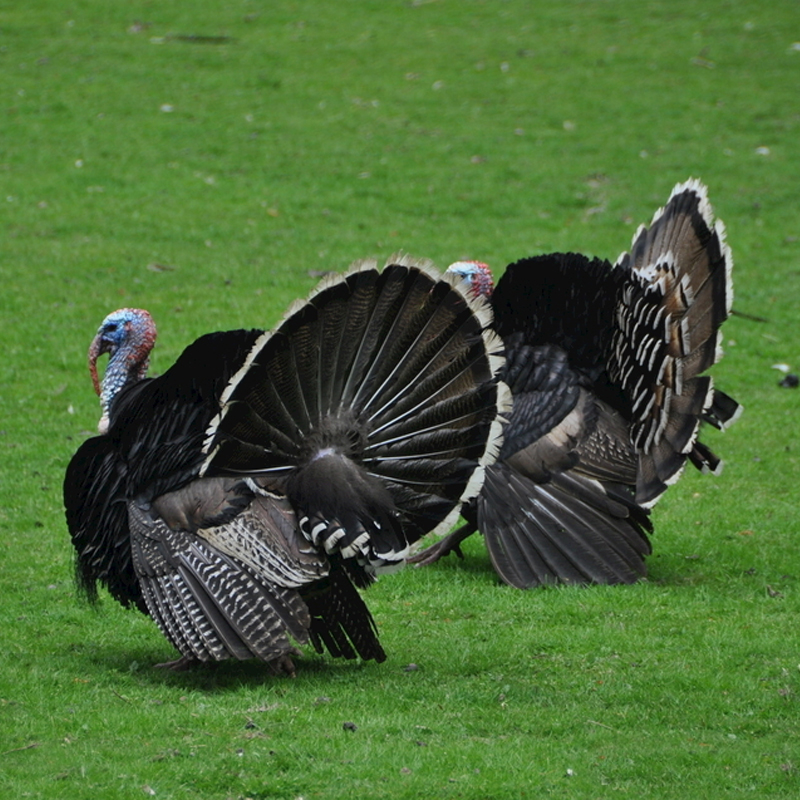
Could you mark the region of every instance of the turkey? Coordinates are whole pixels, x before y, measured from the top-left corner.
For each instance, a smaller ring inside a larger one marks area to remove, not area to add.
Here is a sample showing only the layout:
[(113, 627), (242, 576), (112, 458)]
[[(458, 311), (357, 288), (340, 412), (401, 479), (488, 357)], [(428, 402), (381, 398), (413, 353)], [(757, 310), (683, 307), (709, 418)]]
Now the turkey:
[[(190, 345), (161, 377), (145, 378), (156, 329), (147, 311), (123, 308), (106, 317), (89, 350), (90, 371), (103, 408), (99, 435), (86, 440), (69, 463), (64, 484), (65, 515), (75, 549), (77, 581), (91, 601), (103, 585), (118, 602), (149, 614), (182, 656), (167, 666), (182, 668), (196, 661), (257, 658), (293, 675), (297, 643), (337, 657), (385, 660), (374, 621), (356, 588), (365, 588), (381, 573), (401, 566), (410, 545), (430, 531), (450, 527), (462, 503), (479, 493), (486, 465), (497, 455), (501, 440), (498, 413), (509, 406), (508, 389), (495, 378), (503, 363), (501, 340), (490, 330), (491, 310), (454, 276), (439, 277), (427, 264), (402, 257), (379, 271), (372, 262), (357, 264), (344, 276), (328, 277), (304, 303), (296, 303), (274, 331), (240, 330), (207, 334)], [(95, 364), (102, 353), (110, 354), (102, 385)]]
[(467, 524), (409, 560), (426, 565), (453, 551), (461, 555), (459, 544), (478, 529), (483, 533), (492, 564), (503, 582), (520, 589), (555, 583), (632, 583), (646, 574), (645, 557), (651, 553), (649, 509), (679, 477), (687, 460), (703, 471), (720, 472), (721, 460), (697, 438), (701, 421), (723, 430), (740, 415), (741, 406), (701, 373), (721, 358), (719, 327), (732, 310), (731, 258), (721, 221), (715, 223), (705, 187), (694, 179), (674, 188), (667, 205), (635, 233), (630, 253), (623, 253), (615, 264), (570, 253), (526, 258), (509, 266), (493, 292), (489, 268), (478, 262), (457, 262), (448, 269), (466, 278), (476, 293), (491, 297), (497, 333), (504, 339), (507, 362), (502, 377), (512, 390), (513, 408), (498, 461), (487, 470), (485, 484), (477, 500), (463, 510)]

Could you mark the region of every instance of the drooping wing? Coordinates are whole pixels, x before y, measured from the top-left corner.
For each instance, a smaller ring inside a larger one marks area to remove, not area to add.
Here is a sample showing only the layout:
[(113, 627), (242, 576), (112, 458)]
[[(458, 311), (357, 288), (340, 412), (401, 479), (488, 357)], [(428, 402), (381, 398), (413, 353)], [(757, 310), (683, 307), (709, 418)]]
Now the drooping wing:
[(242, 562), (225, 554), (203, 537), (181, 530), (173, 531), (159, 518), (155, 518), (131, 501), (129, 508), (133, 558), (149, 610), (164, 634), (182, 654), (202, 661), (223, 659), (229, 657), (241, 659), (258, 658), (269, 661), (293, 652), (290, 636), (299, 643), (306, 642), (310, 619), (307, 608), (296, 590), (263, 579)]
[(531, 588), (539, 585), (559, 583), (633, 583), (645, 574), (644, 558), (651, 552), (647, 534), (652, 529), (646, 514), (634, 502), (628, 487), (604, 484), (572, 472), (554, 473), (548, 482), (537, 483), (503, 462), (488, 468), (484, 489), (478, 499), (478, 526), (483, 534), (495, 569), (503, 581), (518, 588)]
[(107, 588), (114, 598), (124, 606), (134, 605), (146, 613), (144, 602), (132, 562), (125, 487), (127, 479), (125, 465), (120, 463), (113, 443), (106, 436), (96, 436), (85, 441), (70, 461), (66, 472), (63, 490), (67, 524), (76, 552), (76, 577), (80, 587), (91, 601), (97, 600), (97, 582)]
[(507, 366), (504, 376), (513, 392), (514, 402), (499, 463), (487, 469), (486, 482), (477, 502), (477, 518), (496, 571), (505, 582), (520, 589), (548, 583), (630, 583), (645, 574), (644, 558), (650, 551), (647, 534), (652, 528), (645, 512), (635, 504), (631, 487), (636, 477), (636, 455), (629, 442), (627, 425), (620, 415), (592, 394), (579, 374), (569, 366), (566, 352), (555, 344), (532, 347), (522, 344), (522, 336), (514, 333), (507, 341)]

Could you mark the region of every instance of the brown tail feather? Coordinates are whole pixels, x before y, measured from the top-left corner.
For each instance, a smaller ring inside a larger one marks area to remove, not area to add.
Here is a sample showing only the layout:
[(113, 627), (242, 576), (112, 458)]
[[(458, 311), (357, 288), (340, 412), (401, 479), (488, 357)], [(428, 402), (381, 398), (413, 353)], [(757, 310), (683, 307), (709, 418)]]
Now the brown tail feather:
[(718, 429), (723, 430), (736, 421), (741, 414), (743, 410), (742, 406), (730, 396), (715, 388), (711, 405), (704, 412), (702, 419)]
[(675, 187), (667, 205), (656, 213), (649, 228), (642, 226), (635, 236), (630, 253), (621, 255), (616, 267), (630, 272), (631, 282), (624, 293), (618, 312), (619, 328), (613, 339), (612, 376), (621, 382), (633, 405), (632, 438), (641, 457), (636, 500), (650, 507), (680, 475), (686, 459), (708, 467), (703, 452), (712, 452), (696, 443), (701, 420), (720, 428), (732, 422), (742, 409), (731, 397), (713, 389), (711, 378), (698, 376), (720, 358), (719, 328), (731, 311), (732, 295), (730, 251), (725, 242), (724, 226), (714, 220), (705, 187), (696, 180)]

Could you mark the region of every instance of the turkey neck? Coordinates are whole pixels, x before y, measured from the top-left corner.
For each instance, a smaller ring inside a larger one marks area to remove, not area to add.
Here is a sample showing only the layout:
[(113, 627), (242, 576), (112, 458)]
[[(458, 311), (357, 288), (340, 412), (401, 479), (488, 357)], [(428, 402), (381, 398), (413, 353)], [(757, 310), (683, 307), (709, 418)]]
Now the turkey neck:
[(121, 346), (111, 346), (98, 334), (89, 351), (89, 364), (93, 379), (96, 384), (96, 359), (104, 352), (109, 352), (109, 360), (99, 390), (102, 414), (98, 429), (101, 434), (107, 433), (110, 422), (110, 411), (112, 403), (117, 394), (127, 385), (139, 382), (145, 378), (149, 367), (149, 357), (155, 336), (137, 335), (136, 328), (131, 327)]

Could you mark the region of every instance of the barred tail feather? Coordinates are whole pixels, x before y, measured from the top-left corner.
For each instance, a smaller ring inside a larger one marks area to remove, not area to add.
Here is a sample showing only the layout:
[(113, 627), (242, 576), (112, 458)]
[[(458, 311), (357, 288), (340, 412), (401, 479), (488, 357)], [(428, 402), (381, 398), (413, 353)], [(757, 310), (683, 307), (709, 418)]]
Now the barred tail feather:
[(720, 430), (724, 430), (736, 421), (743, 411), (743, 407), (731, 397), (718, 389), (715, 388), (712, 401), (709, 407), (704, 410), (703, 416), (703, 420)]
[(621, 384), (633, 407), (632, 440), (641, 457), (636, 501), (649, 506), (656, 502), (667, 486), (677, 480), (688, 457), (695, 463), (703, 463), (703, 458), (697, 455), (697, 435), (702, 420), (722, 429), (737, 418), (742, 408), (729, 396), (713, 388), (710, 378), (699, 375), (721, 358), (719, 328), (730, 313), (732, 298), (732, 261), (721, 222), (715, 222), (705, 187), (698, 181), (691, 180), (674, 188), (667, 205), (656, 213), (649, 227), (642, 226), (634, 237), (630, 253), (623, 253), (615, 266), (629, 275), (629, 282), (622, 291), (617, 312), (617, 329), (612, 337), (611, 376)]
[(705, 445), (701, 442), (697, 441), (689, 454), (689, 458), (695, 467), (702, 472), (717, 475), (721, 473), (723, 465), (721, 459), (717, 456)]

